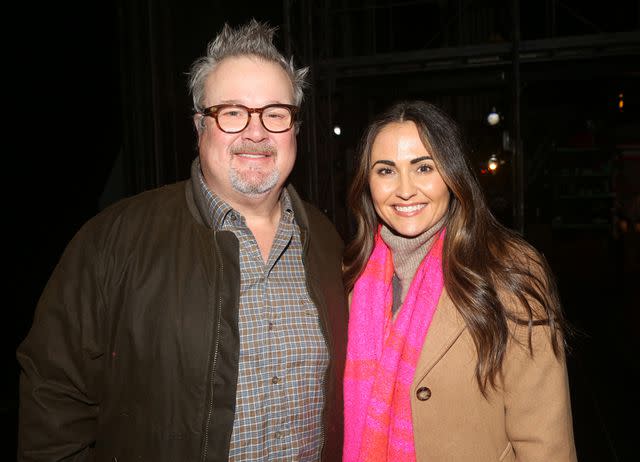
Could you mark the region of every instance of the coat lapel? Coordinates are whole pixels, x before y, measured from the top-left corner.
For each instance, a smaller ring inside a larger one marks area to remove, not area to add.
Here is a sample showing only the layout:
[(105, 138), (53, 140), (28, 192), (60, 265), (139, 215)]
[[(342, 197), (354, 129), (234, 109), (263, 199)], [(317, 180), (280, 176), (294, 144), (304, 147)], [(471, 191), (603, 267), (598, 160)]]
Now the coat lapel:
[(445, 290), (443, 290), (435, 313), (432, 321), (429, 327), (421, 353), (416, 368), (416, 373), (414, 377), (414, 384), (419, 383), (446, 353), (460, 336), (466, 327), (465, 323), (459, 314)]

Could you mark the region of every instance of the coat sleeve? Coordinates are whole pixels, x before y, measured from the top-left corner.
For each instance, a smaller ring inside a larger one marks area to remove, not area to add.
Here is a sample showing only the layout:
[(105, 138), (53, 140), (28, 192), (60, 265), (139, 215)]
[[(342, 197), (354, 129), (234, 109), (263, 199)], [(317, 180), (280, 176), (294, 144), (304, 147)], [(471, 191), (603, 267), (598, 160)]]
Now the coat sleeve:
[(95, 439), (98, 405), (97, 377), (103, 354), (98, 336), (101, 310), (103, 305), (98, 283), (96, 255), (90, 242), (80, 236), (81, 232), (70, 243), (48, 281), (37, 305), (32, 326), (26, 337), (18, 347), (16, 355), (21, 368), (20, 373), (18, 439), (18, 461), (39, 461), (66, 460), (79, 461), (92, 460), (91, 446)]
[(533, 352), (529, 350), (527, 338), (528, 326), (517, 326), (513, 336), (510, 340), (503, 366), (503, 381), (505, 397), (505, 407), (506, 429), (518, 462), (543, 461), (568, 462), (577, 460), (574, 440), (567, 369), (564, 356), (557, 357), (552, 348), (549, 326), (533, 326), (531, 339)]

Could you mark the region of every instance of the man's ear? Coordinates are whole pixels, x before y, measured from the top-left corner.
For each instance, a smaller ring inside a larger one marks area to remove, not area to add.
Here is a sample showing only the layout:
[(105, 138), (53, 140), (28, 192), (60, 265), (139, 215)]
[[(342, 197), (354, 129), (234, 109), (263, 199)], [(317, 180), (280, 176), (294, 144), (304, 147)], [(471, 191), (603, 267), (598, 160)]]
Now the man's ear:
[(204, 116), (199, 113), (195, 113), (193, 117), (194, 126), (198, 134), (200, 134), (203, 130), (205, 126), (204, 121)]

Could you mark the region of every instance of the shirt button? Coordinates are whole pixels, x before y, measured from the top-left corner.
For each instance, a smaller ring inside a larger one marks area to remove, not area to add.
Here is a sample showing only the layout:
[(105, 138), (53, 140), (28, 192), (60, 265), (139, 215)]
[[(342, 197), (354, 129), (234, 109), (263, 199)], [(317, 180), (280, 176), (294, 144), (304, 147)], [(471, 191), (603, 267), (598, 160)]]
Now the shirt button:
[(280, 378), (276, 376), (272, 377), (272, 380), (271, 380), (273, 384), (278, 384), (280, 382)]
[(271, 331), (274, 329), (274, 324), (273, 322), (269, 322), (268, 325), (268, 330)]
[(275, 433), (275, 437), (279, 439), (283, 438), (284, 436), (284, 432), (280, 431), (278, 431)]
[(425, 401), (429, 399), (431, 396), (431, 390), (427, 387), (420, 387), (417, 391), (416, 393), (417, 399), (421, 401)]

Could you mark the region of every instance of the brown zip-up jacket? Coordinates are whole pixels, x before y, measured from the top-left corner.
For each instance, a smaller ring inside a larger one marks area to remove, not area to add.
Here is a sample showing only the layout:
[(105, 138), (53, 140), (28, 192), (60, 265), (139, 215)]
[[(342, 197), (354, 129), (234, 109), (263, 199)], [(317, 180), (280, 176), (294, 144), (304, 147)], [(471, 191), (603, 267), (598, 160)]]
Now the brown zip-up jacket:
[[(239, 351), (238, 312), (240, 278), (238, 242), (232, 232), (213, 230), (203, 219), (206, 215), (192, 179), (144, 193), (114, 204), (87, 222), (70, 242), (39, 299), (32, 328), (16, 352), (21, 366), (18, 461), (114, 461), (193, 462), (227, 461), (234, 414)], [(318, 210), (302, 201), (292, 187), (288, 187), (304, 248), (304, 264), (309, 292), (319, 311), (319, 319), (332, 358), (327, 372), (323, 426), (323, 461), (340, 460), (342, 450), (342, 383), (347, 333), (347, 307), (341, 276), (342, 241), (330, 221)]]

